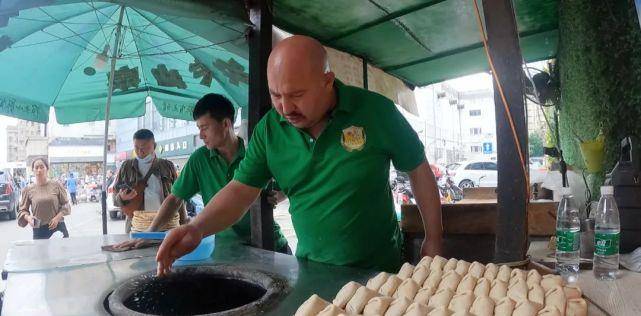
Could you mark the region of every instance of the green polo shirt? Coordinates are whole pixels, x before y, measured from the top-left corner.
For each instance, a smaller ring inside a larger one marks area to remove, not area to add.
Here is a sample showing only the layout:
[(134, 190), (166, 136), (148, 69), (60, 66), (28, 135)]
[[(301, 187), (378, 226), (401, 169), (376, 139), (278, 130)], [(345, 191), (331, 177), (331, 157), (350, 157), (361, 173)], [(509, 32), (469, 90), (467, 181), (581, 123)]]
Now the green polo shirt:
[(298, 240), (297, 256), (321, 262), (393, 271), (400, 265), (400, 253), (402, 238), (395, 215), (389, 181), (390, 160), (396, 169), (407, 172), (416, 169), (425, 159), (424, 148), (416, 133), (396, 108), (392, 101), (378, 94), (354, 87), (347, 86), (336, 80), (338, 102), (325, 129), (317, 140), (291, 125), (272, 108), (257, 125), (252, 136), (245, 159), (241, 163), (233, 179), (245, 184), (261, 188), (273, 177), (290, 200), (290, 211)]
[[(172, 194), (184, 200), (188, 200), (196, 194), (200, 192), (203, 198), (205, 204), (232, 179), (238, 166), (245, 156), (245, 149), (243, 140), (239, 138), (239, 147), (237, 152), (230, 164), (215, 150), (210, 150), (204, 145), (191, 154), (187, 162), (184, 166), (178, 178), (172, 188)], [(225, 237), (238, 238), (244, 243), (250, 243), (251, 239), (250, 215), (248, 211), (238, 222), (231, 227), (221, 232), (217, 233), (217, 237)], [(278, 224), (274, 222), (275, 249), (281, 249), (287, 242), (283, 235)]]

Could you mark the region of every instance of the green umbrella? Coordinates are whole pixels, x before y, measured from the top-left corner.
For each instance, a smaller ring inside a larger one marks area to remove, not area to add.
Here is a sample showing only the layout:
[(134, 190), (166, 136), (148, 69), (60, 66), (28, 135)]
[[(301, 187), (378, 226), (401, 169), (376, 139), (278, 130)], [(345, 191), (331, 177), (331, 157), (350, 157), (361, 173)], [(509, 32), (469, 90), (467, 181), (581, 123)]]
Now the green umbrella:
[[(64, 124), (105, 120), (105, 140), (108, 133), (108, 120), (144, 116), (146, 98), (151, 96), (160, 114), (166, 117), (190, 120), (194, 102), (206, 93), (219, 93), (229, 98), (236, 107), (246, 107), (248, 97), (248, 67), (244, 12), (242, 8), (225, 1), (123, 1), (9, 0), (0, 2), (0, 114), (43, 123), (48, 122), (50, 106), (54, 108), (57, 122)], [(103, 165), (106, 166), (106, 139)], [(106, 224), (103, 218), (103, 231)]]

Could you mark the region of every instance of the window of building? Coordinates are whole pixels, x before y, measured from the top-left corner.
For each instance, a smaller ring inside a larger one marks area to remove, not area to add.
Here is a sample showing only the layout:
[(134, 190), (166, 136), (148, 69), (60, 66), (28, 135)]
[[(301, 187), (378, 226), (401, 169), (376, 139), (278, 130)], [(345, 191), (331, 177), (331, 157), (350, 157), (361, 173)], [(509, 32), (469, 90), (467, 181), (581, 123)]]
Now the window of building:
[(470, 128), (470, 135), (480, 135), (481, 133), (481, 128)]
[(472, 153), (477, 153), (481, 152), (481, 146), (472, 146), (471, 145), (470, 150)]
[(470, 110), (469, 113), (470, 116), (481, 116), (481, 110)]

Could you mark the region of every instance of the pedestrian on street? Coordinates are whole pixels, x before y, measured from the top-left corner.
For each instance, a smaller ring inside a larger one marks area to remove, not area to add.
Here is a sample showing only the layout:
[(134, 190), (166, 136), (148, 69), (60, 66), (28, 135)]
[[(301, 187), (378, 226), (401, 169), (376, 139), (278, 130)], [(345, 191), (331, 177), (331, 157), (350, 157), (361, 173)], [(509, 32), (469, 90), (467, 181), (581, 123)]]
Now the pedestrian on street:
[[(120, 207), (126, 216), (125, 229), (126, 233), (146, 230), (161, 206), (164, 200), (171, 192), (172, 185), (177, 180), (177, 174), (173, 163), (168, 160), (156, 157), (155, 150), (156, 144), (153, 132), (147, 129), (141, 129), (133, 134), (134, 147), (136, 158), (126, 160), (122, 165), (115, 180), (114, 193), (114, 205)], [(181, 205), (177, 213), (165, 226), (163, 230), (167, 230), (178, 226), (186, 217), (185, 205)]]
[(28, 223), (33, 229), (33, 239), (48, 239), (52, 236), (54, 232), (59, 231), (63, 234), (64, 238), (70, 237), (64, 222), (64, 216), (70, 214), (70, 207), (66, 189), (56, 181), (48, 179), (48, 175), (49, 166), (46, 160), (42, 158), (38, 158), (32, 162), (32, 169), (35, 175), (35, 183), (23, 190), (19, 209), (18, 224), (21, 227), (25, 227)]
[(70, 195), (72, 204), (77, 206), (77, 196), (76, 198), (77, 190), (77, 181), (75, 178), (73, 173), (69, 173), (69, 177), (66, 181), (66, 187)]

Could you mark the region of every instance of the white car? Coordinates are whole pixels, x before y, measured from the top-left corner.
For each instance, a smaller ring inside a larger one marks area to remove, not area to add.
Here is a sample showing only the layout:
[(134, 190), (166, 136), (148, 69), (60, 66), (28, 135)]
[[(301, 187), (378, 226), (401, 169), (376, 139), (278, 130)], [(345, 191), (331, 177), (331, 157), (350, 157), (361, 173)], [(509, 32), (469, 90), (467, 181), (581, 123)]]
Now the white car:
[(451, 164), (447, 166), (447, 172), (453, 181), (455, 185), (461, 188), (484, 187), (497, 187), (497, 165), (496, 161), (486, 160), (488, 161), (482, 161), (465, 161)]

